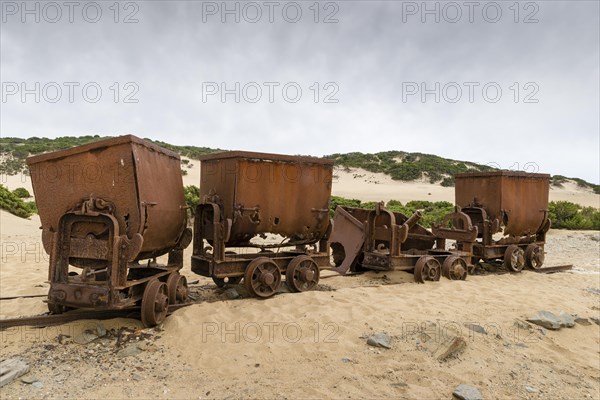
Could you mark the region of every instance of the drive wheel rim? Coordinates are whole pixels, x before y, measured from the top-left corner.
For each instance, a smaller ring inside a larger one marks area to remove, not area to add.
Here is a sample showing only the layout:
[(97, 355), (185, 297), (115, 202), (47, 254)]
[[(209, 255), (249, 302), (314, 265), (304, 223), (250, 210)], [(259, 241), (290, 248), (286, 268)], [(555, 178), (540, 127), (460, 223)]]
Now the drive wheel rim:
[(529, 244), (525, 251), (525, 257), (527, 265), (530, 268), (536, 270), (541, 268), (544, 262), (545, 257), (543, 248), (536, 244)]
[(320, 278), (320, 271), (317, 264), (310, 256), (305, 255), (301, 255), (294, 258), (289, 264), (286, 270), (286, 284), (291, 292), (302, 292), (311, 290), (317, 286)]
[(515, 245), (509, 245), (505, 252), (504, 259), (504, 266), (509, 270), (515, 272), (520, 272), (523, 268), (525, 264), (525, 260), (524, 253), (523, 249)]
[(167, 281), (169, 304), (173, 304), (182, 303), (187, 300), (188, 294), (188, 290), (187, 281), (186, 277), (179, 274), (180, 273), (175, 272), (170, 275)]
[(142, 300), (141, 313), (143, 324), (147, 327), (155, 326), (163, 322), (167, 315), (169, 302), (168, 289), (166, 284), (155, 279), (149, 282), (145, 288)]
[(439, 281), (441, 274), (441, 268), (440, 264), (434, 257), (430, 256), (421, 256), (418, 260), (415, 266), (414, 271), (414, 277), (415, 281), (419, 283), (423, 283), (427, 280), (432, 281)]
[(263, 298), (269, 297), (275, 294), (281, 282), (281, 273), (277, 265), (271, 260), (265, 257), (259, 257), (251, 262), (246, 269), (244, 277), (244, 284), (248, 291), (253, 295)]
[(444, 261), (442, 267), (442, 272), (443, 276), (451, 280), (466, 280), (468, 268), (465, 260), (458, 256), (448, 256)]

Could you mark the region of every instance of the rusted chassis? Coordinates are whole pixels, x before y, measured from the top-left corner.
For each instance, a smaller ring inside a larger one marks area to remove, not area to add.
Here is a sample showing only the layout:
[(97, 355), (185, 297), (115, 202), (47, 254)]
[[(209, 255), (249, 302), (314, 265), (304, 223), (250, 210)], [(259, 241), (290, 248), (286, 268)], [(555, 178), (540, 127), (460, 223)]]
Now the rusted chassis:
[[(60, 218), (59, 232), (48, 234), (52, 249), (49, 270), (50, 291), (47, 298), (52, 311), (59, 312), (66, 308), (122, 309), (133, 306), (142, 299), (146, 285), (151, 280), (157, 280), (165, 283), (182, 268), (183, 250), (191, 237), (191, 232), (186, 231), (176, 247), (168, 253), (168, 264), (164, 266), (149, 262), (146, 266), (134, 261), (143, 245), (143, 236), (137, 233), (130, 239), (119, 231), (119, 224), (112, 214), (92, 211), (89, 206), (82, 209), (66, 213)], [(77, 224), (93, 224), (107, 228), (104, 238), (96, 238), (91, 235), (85, 238), (72, 237), (72, 233)], [(69, 274), (69, 263), (83, 268), (80, 274)], [(91, 268), (88, 266), (104, 264), (105, 268)], [(94, 204), (94, 199), (86, 202)]]
[(286, 284), (291, 291), (296, 292), (311, 290), (318, 284), (321, 269), (331, 267), (329, 262), (330, 256), (327, 241), (328, 233), (316, 244), (305, 244), (299, 243), (291, 248), (273, 251), (263, 249), (259, 253), (236, 254), (231, 251), (226, 251), (230, 220), (221, 218), (220, 208), (216, 203), (199, 204), (195, 211), (193, 253), (191, 261), (193, 273), (212, 278), (218, 286), (223, 286), (226, 280), (230, 283), (238, 283), (243, 279), (246, 287), (252, 295), (260, 297), (268, 297), (275, 294), (282, 279), (282, 275), (286, 275)]
[[(458, 210), (446, 216), (442, 224), (433, 227), (433, 234), (417, 223), (422, 214), (415, 212), (410, 218), (402, 214), (389, 211), (381, 203), (373, 210), (337, 206), (334, 221), (335, 229), (329, 244), (333, 249), (333, 254), (336, 272), (344, 273), (348, 270), (357, 271), (366, 269), (383, 271), (394, 270), (412, 271), (417, 282), (428, 280), (438, 280), (442, 274), (450, 279), (466, 279), (467, 270), (471, 263), (472, 247), (477, 235), (477, 228), (471, 225), (469, 217)], [(457, 248), (452, 250), (446, 250), (446, 239), (456, 240)], [(453, 227), (448, 227), (450, 221), (454, 222)], [(457, 228), (459, 220), (462, 228)]]
[[(472, 222), (478, 229), (478, 235), (473, 247), (474, 261), (502, 260), (507, 269), (517, 272), (526, 267), (538, 270), (543, 265), (546, 234), (551, 225), (548, 215), (549, 175), (510, 171), (496, 171), (483, 173), (469, 173), (456, 175), (455, 199), (458, 206), (462, 207), (462, 212), (468, 215)], [(493, 239), (495, 234), (502, 234), (502, 238), (497, 240)]]
[[(48, 306), (51, 312), (60, 313), (69, 308), (123, 309), (141, 302), (142, 320), (146, 326), (156, 325), (165, 318), (169, 303), (181, 302), (187, 295), (186, 279), (178, 273), (182, 266), (184, 248), (191, 242), (192, 234), (187, 224), (179, 155), (133, 136), (127, 135), (55, 152), (29, 157), (28, 162), (42, 226), (42, 240), (46, 251), (50, 254)], [(163, 266), (156, 264), (155, 258), (168, 253), (168, 264)], [(97, 172), (92, 176), (81, 173), (89, 170)]]
[[(333, 161), (315, 158), (235, 151), (209, 155), (202, 158), (200, 193), (203, 200), (195, 211), (192, 271), (200, 275), (210, 277), (221, 287), (225, 282), (236, 283), (242, 280), (249, 293), (261, 297), (268, 297), (276, 293), (284, 275), (288, 288), (294, 292), (312, 290), (318, 283), (321, 269), (330, 267), (327, 241), (331, 228), (329, 217), (329, 207)], [(265, 238), (267, 234), (279, 235), (283, 239), (280, 243), (252, 242), (257, 236)], [(240, 251), (244, 254), (237, 254), (230, 250)]]

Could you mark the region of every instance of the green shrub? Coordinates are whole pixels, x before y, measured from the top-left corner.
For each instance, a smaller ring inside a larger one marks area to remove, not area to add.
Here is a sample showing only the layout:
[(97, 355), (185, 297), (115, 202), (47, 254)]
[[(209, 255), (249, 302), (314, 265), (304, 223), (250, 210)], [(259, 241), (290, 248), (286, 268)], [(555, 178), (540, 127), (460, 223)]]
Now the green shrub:
[(200, 203), (200, 192), (198, 187), (194, 185), (184, 186), (184, 195), (186, 204), (189, 208), (188, 209), (188, 216), (193, 218), (194, 216), (197, 205)]
[(338, 205), (342, 206), (355, 207), (361, 207), (361, 201), (356, 199), (348, 199), (341, 197), (335, 196), (331, 196), (330, 209), (330, 215), (332, 218)]
[[(409, 217), (416, 211), (419, 210), (424, 214), (418, 223), (428, 228), (434, 223), (440, 223), (445, 215), (453, 211), (454, 207), (452, 203), (444, 201), (435, 202), (425, 201), (411, 201), (404, 205), (399, 201), (395, 200), (391, 200), (386, 203), (386, 208), (391, 211), (401, 213)], [(332, 196), (331, 210), (331, 215), (334, 216), (335, 207), (339, 205), (369, 209), (374, 209), (377, 204), (376, 202), (364, 202), (354, 199), (347, 199), (340, 197)]]
[(455, 181), (453, 176), (451, 177), (444, 177), (440, 183), (441, 186), (446, 187), (451, 187), (455, 186)]
[[(35, 202), (30, 202), (26, 203), (20, 198), (12, 192), (2, 185), (0, 185), (0, 208), (4, 209), (13, 214), (19, 217), (24, 218), (29, 218), (34, 212), (35, 206)], [(33, 207), (28, 203), (34, 203)]]
[(13, 190), (13, 194), (20, 198), (27, 198), (31, 197), (31, 196), (27, 189), (23, 188), (24, 187), (20, 187)]
[(581, 230), (600, 229), (600, 210), (593, 207), (581, 207), (580, 205), (566, 201), (553, 201), (549, 203), (549, 218), (551, 219), (553, 228), (562, 229)]

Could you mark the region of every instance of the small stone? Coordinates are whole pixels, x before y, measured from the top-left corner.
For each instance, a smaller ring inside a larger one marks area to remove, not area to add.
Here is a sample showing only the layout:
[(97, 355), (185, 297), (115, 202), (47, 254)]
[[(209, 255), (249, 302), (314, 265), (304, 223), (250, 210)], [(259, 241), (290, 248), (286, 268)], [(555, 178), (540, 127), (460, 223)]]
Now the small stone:
[(478, 389), (472, 386), (465, 384), (459, 384), (453, 392), (454, 396), (461, 400), (483, 400), (482, 396)]
[(26, 375), (20, 378), (23, 383), (30, 384), (31, 384), (39, 380), (34, 376), (32, 375)]
[(474, 332), (483, 334), (487, 334), (487, 333), (483, 327), (477, 324), (464, 324), (465, 327)]
[(133, 373), (132, 375), (132, 379), (136, 381), (140, 381), (144, 379), (142, 376), (136, 373)]
[(575, 322), (578, 324), (585, 326), (590, 326), (591, 324), (591, 323), (587, 318), (577, 317), (576, 319), (575, 317)]
[(444, 361), (449, 358), (457, 354), (462, 351), (466, 347), (466, 343), (462, 336), (450, 336), (443, 340), (438, 347), (434, 355), (439, 361)]
[(409, 385), (403, 382), (396, 382), (398, 383), (393, 383), (389, 386), (396, 387), (406, 387)]
[(82, 332), (78, 334), (77, 334), (73, 337), (73, 341), (78, 344), (83, 345), (89, 344), (93, 341), (98, 338), (98, 337), (95, 332), (88, 330), (86, 330)]
[(27, 363), (21, 359), (17, 358), (10, 358), (0, 362), (0, 388), (10, 383), (14, 380), (25, 374), (29, 371), (29, 367)]
[(106, 329), (103, 324), (99, 323), (96, 326), (96, 330), (98, 337), (102, 337), (106, 335)]
[(131, 356), (135, 356), (143, 351), (135, 344), (131, 344), (126, 347), (120, 350), (116, 355), (117, 358), (123, 358)]
[(142, 342), (137, 344), (137, 348), (142, 351), (154, 352), (158, 350), (156, 346), (151, 342)]
[(542, 310), (532, 317), (528, 318), (527, 317), (527, 321), (551, 330), (558, 330), (562, 327), (561, 321), (558, 317), (549, 311)]
[(559, 321), (560, 319), (561, 326), (570, 328), (575, 326), (575, 320), (572, 315), (565, 312), (561, 311), (558, 316)]
[(598, 325), (600, 325), (600, 318), (590, 317), (591, 320)]
[(236, 299), (240, 297), (239, 293), (237, 291), (235, 288), (230, 288), (226, 290), (225, 289), (224, 294), (230, 299)]
[(537, 388), (529, 386), (525, 386), (525, 390), (529, 393), (537, 393), (540, 391)]
[(585, 290), (590, 293), (600, 295), (600, 288), (588, 287), (590, 288), (586, 288)]
[(340, 360), (344, 363), (356, 363), (355, 361), (349, 358), (345, 357)]
[(387, 349), (391, 349), (391, 337), (384, 333), (376, 333), (376, 334), (369, 336), (367, 340), (367, 344), (371, 346), (378, 347), (382, 347)]
[(37, 389), (42, 389), (44, 385), (43, 384), (43, 383), (39, 381), (36, 381), (31, 384), (32, 386), (33, 387)]

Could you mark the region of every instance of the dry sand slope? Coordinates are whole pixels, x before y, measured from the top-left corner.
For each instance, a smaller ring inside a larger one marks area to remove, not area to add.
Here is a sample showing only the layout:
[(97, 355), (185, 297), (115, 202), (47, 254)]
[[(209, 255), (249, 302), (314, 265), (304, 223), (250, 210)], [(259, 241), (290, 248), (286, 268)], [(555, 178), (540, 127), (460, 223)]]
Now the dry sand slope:
[[(341, 277), (326, 271), (318, 291), (296, 294), (282, 293), (264, 301), (246, 297), (242, 286), (235, 287), (243, 297), (232, 301), (208, 279), (201, 277), (192, 293), (204, 302), (176, 312), (158, 329), (144, 329), (134, 320), (85, 321), (42, 329), (21, 328), (0, 332), (1, 359), (16, 356), (25, 359), (32, 368), (28, 375), (41, 381), (41, 389), (18, 380), (0, 389), (1, 398), (391, 398), (448, 399), (456, 385), (464, 382), (478, 387), (485, 398), (560, 398), (567, 399), (600, 398), (600, 326), (594, 324), (555, 331), (515, 326), (515, 320), (530, 316), (539, 310), (564, 311), (584, 317), (600, 317), (599, 232), (551, 231), (548, 238), (547, 265), (574, 263), (578, 268), (574, 272), (546, 275), (528, 272), (512, 275), (471, 276), (466, 282), (443, 280), (420, 285), (413, 282), (410, 274), (400, 272)], [(1, 211), (0, 216), (2, 248), (0, 275), (0, 296), (46, 293), (47, 260), (40, 243), (39, 219), (23, 220)], [(45, 312), (45, 307), (39, 298), (0, 301), (1, 318)], [(430, 353), (453, 331), (462, 334), (467, 348), (445, 361), (439, 361)], [(366, 335), (384, 331), (392, 337), (392, 349), (377, 348), (366, 345)], [(99, 338), (81, 333), (87, 330), (97, 332), (98, 324), (108, 332)], [(437, 326), (425, 326), (430, 342), (414, 332), (429, 322)], [(473, 332), (464, 326), (471, 323), (485, 328), (486, 334)], [(191, 280), (199, 278), (190, 272), (188, 248), (184, 272)]]

